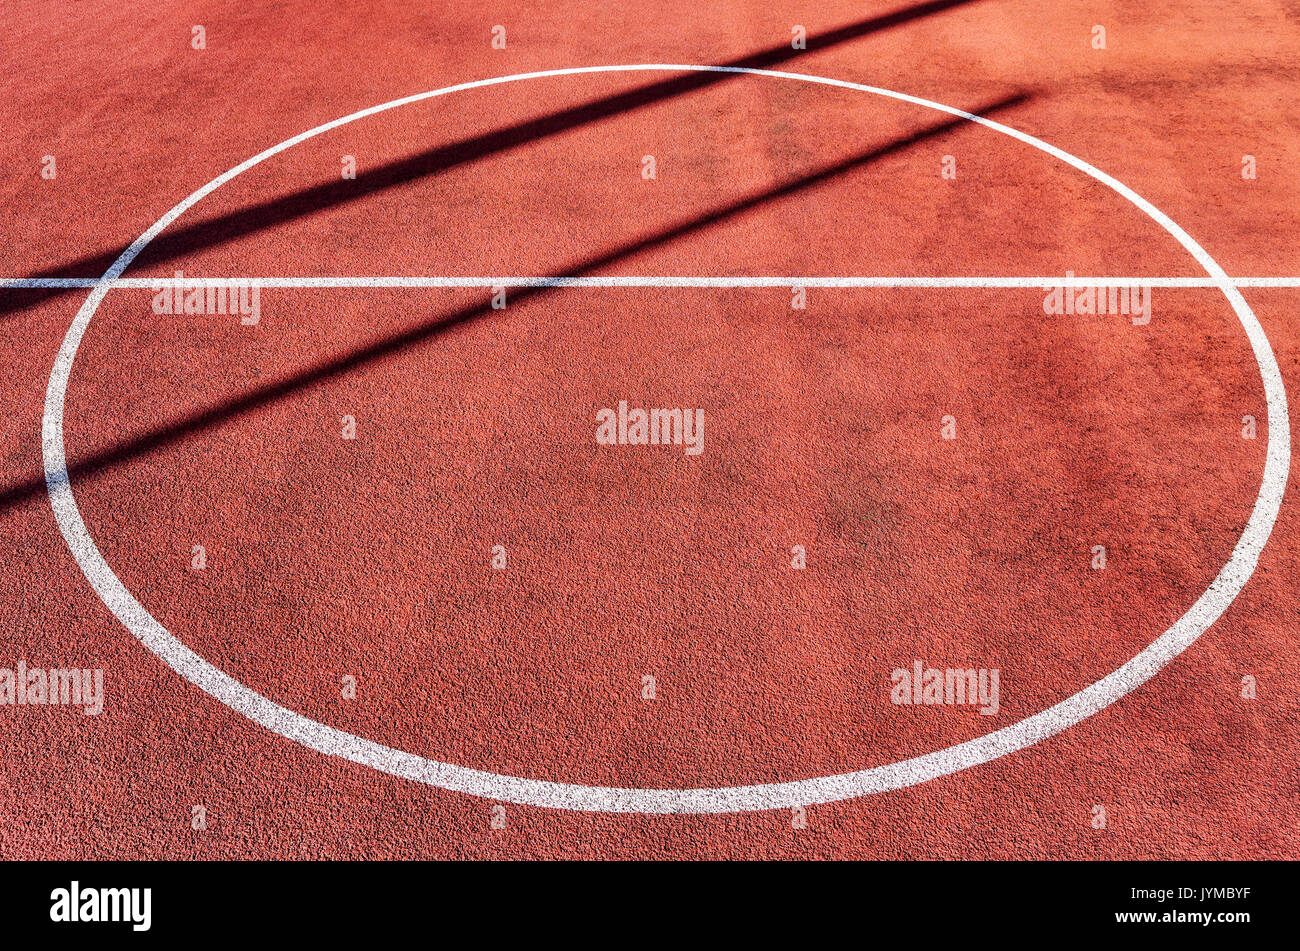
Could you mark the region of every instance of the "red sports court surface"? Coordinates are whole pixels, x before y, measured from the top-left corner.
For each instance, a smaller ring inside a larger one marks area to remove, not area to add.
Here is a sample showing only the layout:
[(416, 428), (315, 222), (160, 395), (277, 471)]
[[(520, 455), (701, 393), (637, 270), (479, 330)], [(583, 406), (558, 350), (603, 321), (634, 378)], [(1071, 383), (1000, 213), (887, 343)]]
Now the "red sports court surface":
[[(520, 5), (376, 4), (362, 16), (313, 5), (168, 4), (156, 9), (20, 4), (0, 48), (12, 89), (0, 104), (5, 278), (30, 285), (0, 289), (3, 538), (1, 667), (102, 669), (103, 712), (45, 703), (0, 705), (0, 857), (446, 857), (1297, 857), (1297, 523), (1280, 410), (1298, 382), (1297, 124), (1291, 109), (1300, 27), (1284, 8), (972, 2), (919, 4)], [(251, 166), (184, 210), (108, 286), (89, 287), (170, 208), (247, 159), (324, 123), (426, 91), (533, 72), (551, 73), (418, 99), (320, 132)], [(1120, 314), (1045, 314), (1045, 285), (1070, 273), (1153, 283), (1149, 323)], [(153, 281), (261, 278), (257, 323), (226, 313), (158, 315)], [(702, 411), (698, 446), (601, 444), (596, 414), (620, 406)], [(901, 703), (895, 671), (976, 670), (981, 702)], [(1223, 613), (1122, 691), (1106, 679), (1194, 621), (1206, 595)], [(1080, 163), (1132, 188), (1227, 274), (1222, 288), (1171, 231)], [(915, 96), (1026, 133), (1076, 159), (1073, 163), (974, 120), (852, 84)], [(1098, 712), (1042, 729), (1044, 712), (1087, 700)], [(47, 392), (63, 378), (62, 449), (53, 444)], [(65, 335), (85, 330), (69, 363)]]

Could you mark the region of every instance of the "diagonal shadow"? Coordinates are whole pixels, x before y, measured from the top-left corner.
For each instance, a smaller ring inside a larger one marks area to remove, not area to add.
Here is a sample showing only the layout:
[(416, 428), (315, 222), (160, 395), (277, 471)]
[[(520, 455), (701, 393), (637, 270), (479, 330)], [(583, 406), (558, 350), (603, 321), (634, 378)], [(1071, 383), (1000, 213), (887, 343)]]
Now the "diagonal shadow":
[[(138, 268), (167, 262), (325, 209), (346, 204), (371, 195), (588, 124), (736, 78), (745, 74), (698, 72), (656, 81), (640, 87), (442, 146), (362, 172), (353, 180), (333, 181), (165, 232), (152, 242), (132, 265)], [(770, 68), (809, 52), (825, 49), (977, 0), (931, 0), (808, 37), (807, 50), (796, 50), (788, 43), (721, 64), (728, 67)], [(99, 277), (120, 255), (124, 247), (88, 256), (31, 276), (61, 278)], [(64, 288), (0, 290), (0, 315), (22, 310), (71, 291)]]
[[(488, 302), (467, 307), (419, 325), (378, 342), (361, 347), (303, 369), (279, 381), (256, 388), (141, 435), (127, 438), (71, 463), (63, 478), (96, 474), (176, 442), (189, 435), (213, 429), (287, 397), (371, 363), (434, 340), (474, 320), (494, 313)], [(556, 276), (575, 277), (595, 272), (639, 253), (693, 234), (776, 200), (787, 197), (951, 131), (969, 121), (958, 117), (927, 128), (762, 192), (738, 200), (615, 249), (589, 257)], [(0, 491), (0, 510), (15, 505), (44, 489), (44, 474)], [(1016, 94), (991, 103), (974, 114), (986, 115), (1016, 106), (1028, 100), (1027, 94)], [(537, 286), (517, 289), (511, 299), (513, 303), (557, 291), (557, 287)]]

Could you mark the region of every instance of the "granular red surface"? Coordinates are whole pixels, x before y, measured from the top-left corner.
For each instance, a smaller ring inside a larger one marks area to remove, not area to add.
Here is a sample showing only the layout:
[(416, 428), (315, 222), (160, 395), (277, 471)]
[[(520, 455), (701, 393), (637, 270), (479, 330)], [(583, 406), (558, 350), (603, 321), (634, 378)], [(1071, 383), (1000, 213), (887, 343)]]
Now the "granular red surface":
[[(1186, 612), (1230, 556), (1258, 494), (1268, 430), (1260, 374), (1238, 319), (1217, 290), (1155, 289), (1152, 320), (1043, 313), (1041, 288), (810, 289), (801, 310), (787, 287), (515, 290), (493, 311), (487, 289), (264, 289), (256, 327), (226, 315), (157, 316), (148, 290), (112, 290), (90, 324), (71, 377), (64, 424), (74, 492), (98, 548), (131, 592), (182, 642), (257, 692), (322, 723), (422, 756), (508, 775), (589, 785), (683, 787), (760, 784), (859, 770), (954, 745), (1048, 708), (1122, 665)], [(99, 276), (123, 248), (186, 194), (269, 145), (357, 109), (458, 82), (532, 70), (624, 63), (744, 63), (868, 83), (988, 115), (1097, 164), (1171, 215), (1233, 275), (1300, 275), (1293, 75), (1300, 29), (1277, 8), (973, 2), (819, 7), (732, 1), (717, 4), (371, 5), (364, 16), (294, 1), (265, 12), (230, 3), (19, 5), (0, 46), (11, 93), (1, 101), (4, 276)], [(57, 530), (43, 486), (40, 421), (53, 356), (86, 291), (0, 290), (2, 537), (0, 664), (105, 669), (105, 711), (0, 706), (0, 857), (1297, 857), (1297, 515), (1290, 490), (1255, 574), (1228, 612), (1156, 678), (1105, 711), (1027, 750), (911, 788), (809, 809), (806, 829), (782, 811), (696, 817), (586, 814), (508, 805), (506, 829), (490, 829), (491, 802), (409, 782), (302, 748), (213, 701), (140, 646), (94, 595)], [(126, 276), (531, 275), (1200, 275), (1196, 262), (1153, 222), (1104, 186), (1025, 144), (895, 99), (765, 77), (714, 74), (683, 88), (669, 72), (550, 77), (452, 94), (351, 123), (276, 156), (215, 191), (154, 242)], [(596, 411), (628, 404), (705, 411), (704, 449), (597, 445)], [(891, 704), (891, 670), (924, 665), (999, 670), (1000, 708)], [(1244, 290), (1297, 393), (1297, 288)], [(807, 25), (808, 50), (790, 49), (791, 25)], [(1092, 24), (1107, 24), (1108, 49), (1090, 48)], [(490, 48), (492, 25), (507, 26), (507, 49)], [(206, 50), (190, 48), (191, 25), (206, 26)], [(1241, 178), (1242, 155), (1257, 157), (1258, 179)], [(43, 155), (57, 157), (57, 179), (40, 178)], [(191, 829), (192, 806), (205, 806), (208, 829)], [(356, 157), (357, 179), (340, 178), (342, 156)]]

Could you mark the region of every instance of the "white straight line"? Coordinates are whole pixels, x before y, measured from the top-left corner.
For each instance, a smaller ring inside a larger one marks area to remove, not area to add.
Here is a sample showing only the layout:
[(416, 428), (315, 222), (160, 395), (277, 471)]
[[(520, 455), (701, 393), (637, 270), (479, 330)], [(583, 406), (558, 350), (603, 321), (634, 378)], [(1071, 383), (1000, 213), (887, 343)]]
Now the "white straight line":
[[(256, 285), (262, 288), (477, 288), (506, 287), (609, 288), (629, 287), (736, 288), (796, 287), (813, 288), (1020, 288), (1141, 286), (1168, 288), (1214, 288), (1220, 285), (1211, 277), (1102, 276), (1098, 277), (1018, 276), (963, 277), (917, 276), (610, 276), (387, 276), (119, 278), (104, 280), (92, 278), (0, 278), (0, 288), (111, 289), (146, 289), (247, 286)], [(1240, 277), (1228, 279), (1236, 287), (1300, 287), (1300, 277)]]

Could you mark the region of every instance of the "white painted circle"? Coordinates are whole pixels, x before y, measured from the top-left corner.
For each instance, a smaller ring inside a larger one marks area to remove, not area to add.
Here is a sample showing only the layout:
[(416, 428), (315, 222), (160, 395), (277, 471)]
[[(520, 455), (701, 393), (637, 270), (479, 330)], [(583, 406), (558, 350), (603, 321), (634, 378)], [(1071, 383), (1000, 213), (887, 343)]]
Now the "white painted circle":
[[(201, 187), (171, 209), (119, 256), (88, 296), (64, 338), (48, 384), (42, 430), (44, 467), (48, 493), (57, 523), (80, 568), (100, 598), (134, 636), (175, 671), (225, 705), (270, 730), (311, 749), (432, 786), (501, 801), (573, 810), (657, 813), (716, 813), (771, 809), (831, 802), (908, 786), (974, 766), (1030, 746), (1093, 715), (1147, 681), (1209, 628), (1234, 600), (1252, 574), (1278, 514), (1289, 472), (1290, 432), (1284, 384), (1265, 332), (1235, 285), (1215, 260), (1176, 223), (1126, 186), (1082, 160), (1029, 135), (983, 117), (934, 102), (872, 86), (795, 73), (736, 67), (655, 64), (570, 68), (519, 74), (459, 84), (388, 102), (318, 126), (262, 152)], [(1259, 493), (1247, 524), (1227, 563), (1190, 609), (1149, 646), (1112, 673), (1052, 707), (989, 734), (932, 753), (861, 771), (787, 782), (716, 788), (674, 789), (597, 787), (512, 777), (425, 759), (321, 724), (265, 698), (204, 660), (168, 632), (130, 593), (103, 558), (79, 513), (67, 474), (63, 430), (65, 395), (74, 359), (90, 320), (113, 282), (161, 231), (212, 191), (253, 166), (312, 137), (376, 113), (458, 91), (535, 78), (592, 73), (637, 71), (728, 72), (795, 80), (872, 93), (963, 118), (1019, 140), (1061, 160), (1117, 192), (1162, 226), (1197, 260), (1231, 304), (1249, 339), (1261, 374), (1267, 405), (1266, 461)]]

